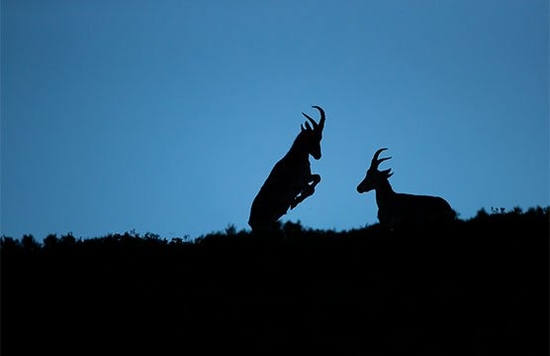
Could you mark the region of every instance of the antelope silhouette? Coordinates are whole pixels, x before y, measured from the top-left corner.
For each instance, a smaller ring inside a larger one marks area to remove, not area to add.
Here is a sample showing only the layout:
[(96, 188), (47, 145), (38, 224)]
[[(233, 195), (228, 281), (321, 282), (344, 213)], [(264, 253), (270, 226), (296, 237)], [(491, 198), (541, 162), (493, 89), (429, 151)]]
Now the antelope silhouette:
[(378, 168), (381, 163), (392, 157), (378, 158), (381, 152), (388, 148), (380, 148), (375, 152), (365, 177), (359, 184), (357, 188), (358, 193), (366, 193), (375, 189), (376, 202), (378, 207), (378, 219), (380, 224), (393, 228), (400, 225), (407, 224), (418, 224), (447, 222), (455, 219), (456, 213), (445, 199), (437, 196), (407, 194), (394, 192), (390, 183), (389, 179), (393, 174), (390, 169), (380, 171)]
[(290, 209), (294, 208), (315, 192), (315, 186), (322, 180), (320, 175), (311, 173), (309, 154), (317, 161), (322, 157), (320, 144), (325, 121), (325, 112), (320, 106), (311, 106), (320, 112), (319, 124), (309, 116), (302, 112), (308, 121), (301, 125), (301, 129), (288, 152), (275, 164), (270, 173), (252, 202), (248, 223), (253, 231), (272, 231), (280, 218)]

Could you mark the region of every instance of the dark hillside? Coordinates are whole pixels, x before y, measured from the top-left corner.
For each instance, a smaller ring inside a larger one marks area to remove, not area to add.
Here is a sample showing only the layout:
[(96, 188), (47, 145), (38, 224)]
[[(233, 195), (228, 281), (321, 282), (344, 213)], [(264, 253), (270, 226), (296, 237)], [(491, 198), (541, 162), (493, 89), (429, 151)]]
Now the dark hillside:
[(191, 243), (178, 240), (168, 241), (151, 234), (140, 236), (130, 233), (77, 241), (73, 236), (48, 236), (41, 245), (28, 235), (20, 241), (4, 236), (1, 247), (2, 356), (52, 352), (56, 354), (110, 354), (140, 352), (158, 355), (251, 351), (258, 354), (275, 351), (308, 353), (390, 355), (413, 351), (441, 355), (549, 355), (549, 208), (534, 208), (527, 211), (481, 213), (469, 221), (458, 220), (447, 226), (412, 227), (394, 232), (383, 230), (379, 225), (343, 232), (311, 230), (290, 222), (282, 226), (281, 238), (260, 238), (229, 228), (223, 233), (206, 235)]

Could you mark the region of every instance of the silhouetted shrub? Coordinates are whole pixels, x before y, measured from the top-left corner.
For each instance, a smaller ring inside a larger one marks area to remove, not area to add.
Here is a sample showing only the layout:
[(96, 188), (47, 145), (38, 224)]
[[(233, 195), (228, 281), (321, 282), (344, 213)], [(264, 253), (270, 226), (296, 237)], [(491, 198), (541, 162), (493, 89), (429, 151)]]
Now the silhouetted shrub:
[(103, 352), (115, 345), (118, 349), (140, 351), (144, 346), (163, 347), (180, 354), (199, 346), (207, 352), (223, 343), (228, 349), (241, 350), (253, 347), (260, 353), (276, 345), (282, 349), (317, 353), (330, 351), (339, 355), (345, 344), (350, 353), (373, 354), (397, 354), (410, 351), (436, 352), (442, 354), (548, 354), (548, 294), (549, 208), (534, 207), (525, 211), (494, 209), (489, 214), (482, 209), (473, 219), (455, 221), (447, 225), (415, 226), (408, 230), (392, 231), (377, 224), (344, 231), (321, 230), (304, 227), (299, 221), (280, 224), (279, 235), (263, 238), (229, 224), (224, 231), (209, 233), (191, 242), (187, 237), (168, 240), (152, 233), (141, 236), (133, 231), (96, 238), (77, 239), (71, 234), (59, 237), (50, 233), (40, 245), (31, 234), (19, 239), (4, 236), (0, 239), (2, 310), (2, 355), (44, 353), (49, 351), (74, 353), (73, 344)]

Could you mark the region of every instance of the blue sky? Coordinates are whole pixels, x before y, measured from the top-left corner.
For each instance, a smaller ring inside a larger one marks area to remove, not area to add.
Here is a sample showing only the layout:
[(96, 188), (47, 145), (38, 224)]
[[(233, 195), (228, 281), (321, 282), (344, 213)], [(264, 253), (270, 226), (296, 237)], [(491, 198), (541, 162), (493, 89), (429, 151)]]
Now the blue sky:
[(137, 0), (81, 1), (1, 0), (1, 148), (0, 234), (17, 238), (29, 233), (40, 239), (51, 233), (86, 238), (127, 231), (156, 233), (165, 238), (196, 237), (232, 226), (246, 230), (251, 202), (274, 164), (288, 151), (304, 120), (301, 111), (317, 117), (311, 105), (322, 105), (327, 115), (322, 146), (323, 158), (312, 162), (312, 171), (323, 177), (314, 195), (282, 218), (314, 228), (344, 230), (377, 223), (374, 192), (360, 195), (354, 190), (363, 177), (374, 151), (383, 146), (393, 158), (380, 166), (395, 171), (390, 181), (395, 191), (443, 196), (464, 219), (474, 216), (480, 209), (545, 206), (549, 205), (549, 3), (541, 0), (379, 1), (222, 1), (141, 1)]

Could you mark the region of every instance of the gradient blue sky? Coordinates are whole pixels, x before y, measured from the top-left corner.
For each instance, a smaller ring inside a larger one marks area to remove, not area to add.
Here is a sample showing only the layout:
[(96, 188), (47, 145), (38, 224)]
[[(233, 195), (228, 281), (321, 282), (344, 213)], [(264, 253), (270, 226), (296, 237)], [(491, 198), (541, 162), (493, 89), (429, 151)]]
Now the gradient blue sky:
[(545, 0), (372, 1), (312, 0), (243, 1), (35, 0), (1, 0), (1, 234), (18, 238), (31, 233), (39, 240), (51, 233), (85, 238), (132, 230), (160, 234), (162, 238), (195, 237), (224, 229), (231, 224), (246, 230), (250, 204), (274, 164), (286, 153), (304, 121), (301, 111), (317, 116), (311, 105), (321, 105), (327, 113), (321, 160), (312, 162), (312, 171), (323, 176), (315, 194), (283, 218), (312, 228), (344, 230), (377, 223), (374, 192), (361, 195), (355, 191), (376, 149), (388, 146), (387, 156), (394, 157), (380, 166), (395, 171), (391, 181), (395, 191), (443, 196), (465, 218), (473, 217), (479, 209), (545, 206), (549, 205), (549, 3)]

